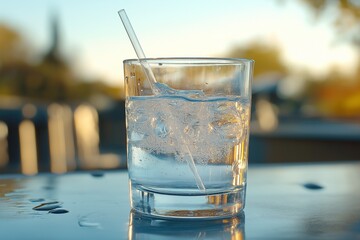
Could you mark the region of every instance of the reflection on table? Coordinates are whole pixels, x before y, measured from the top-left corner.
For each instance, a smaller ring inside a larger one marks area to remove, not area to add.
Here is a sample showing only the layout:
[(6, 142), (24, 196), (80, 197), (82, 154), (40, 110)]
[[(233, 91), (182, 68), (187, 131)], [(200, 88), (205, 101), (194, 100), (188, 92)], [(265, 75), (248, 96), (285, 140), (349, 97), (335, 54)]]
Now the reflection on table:
[(128, 239), (153, 239), (155, 240), (162, 239), (223, 239), (240, 240), (244, 239), (244, 228), (245, 214), (243, 213), (233, 218), (220, 220), (208, 221), (171, 221), (156, 219), (145, 217), (134, 211), (130, 211), (129, 224)]
[[(0, 176), (0, 239), (7, 239), (162, 239), (360, 239), (360, 162), (350, 162), (345, 164), (269, 165), (254, 165), (249, 168), (248, 175), (247, 199), (245, 213), (231, 219), (211, 221), (168, 221), (146, 218), (130, 211), (128, 195), (128, 175), (126, 170), (95, 172), (70, 173), (61, 175), (47, 174), (40, 174), (30, 177), (14, 174)], [(37, 207), (45, 204), (46, 208), (40, 211)], [(56, 211), (52, 212), (54, 206)]]

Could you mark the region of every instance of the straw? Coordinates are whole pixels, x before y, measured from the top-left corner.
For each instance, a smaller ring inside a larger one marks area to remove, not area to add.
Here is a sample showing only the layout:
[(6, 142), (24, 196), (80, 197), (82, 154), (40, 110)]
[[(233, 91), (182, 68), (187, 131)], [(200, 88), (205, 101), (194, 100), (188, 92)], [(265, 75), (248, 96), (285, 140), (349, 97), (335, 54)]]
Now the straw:
[(156, 83), (157, 83), (156, 79), (151, 69), (151, 68), (145, 59), (146, 57), (144, 52), (137, 37), (128, 17), (124, 9), (121, 9), (118, 13), (121, 19), (126, 31), (135, 51), (139, 61), (144, 71), (146, 76), (149, 81), (150, 86), (154, 94), (158, 94), (160, 93), (159, 88), (156, 87)]
[[(158, 83), (151, 69), (151, 68), (146, 60), (145, 54), (142, 48), (128, 17), (124, 9), (121, 9), (118, 13), (121, 19), (123, 24), (132, 44), (137, 56), (152, 90), (155, 95), (162, 94), (161, 88), (159, 90)], [(175, 134), (180, 137), (180, 139), (182, 142), (188, 157), (185, 157), (188, 164), (194, 176), (197, 186), (200, 190), (204, 191), (206, 190), (202, 180), (198, 172), (193, 158), (189, 148), (186, 143), (184, 138), (182, 136), (180, 132), (175, 125), (173, 130), (176, 130)], [(173, 122), (175, 121), (170, 121)]]

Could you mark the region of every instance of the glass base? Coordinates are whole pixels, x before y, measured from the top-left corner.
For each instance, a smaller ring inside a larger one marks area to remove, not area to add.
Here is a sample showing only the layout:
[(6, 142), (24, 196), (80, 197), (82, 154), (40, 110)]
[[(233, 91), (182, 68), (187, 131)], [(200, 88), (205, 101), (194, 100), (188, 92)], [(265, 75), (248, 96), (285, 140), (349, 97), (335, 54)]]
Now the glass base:
[(134, 186), (130, 183), (130, 187), (131, 207), (136, 211), (145, 215), (162, 219), (172, 219), (176, 220), (183, 219), (187, 220), (192, 219), (196, 220), (200, 219), (204, 220), (209, 219), (209, 220), (233, 217), (241, 213), (245, 205), (245, 188), (236, 189), (229, 192), (193, 195), (166, 194), (152, 191)]
[(186, 220), (179, 222), (179, 221), (159, 219), (141, 214), (134, 210), (131, 210), (129, 218), (129, 225), (128, 232), (129, 240), (143, 239), (152, 240), (166, 239), (167, 240), (192, 239), (238, 239), (236, 240), (245, 239), (245, 214), (242, 212), (234, 217), (222, 219), (207, 220), (201, 221), (202, 220), (190, 221)]

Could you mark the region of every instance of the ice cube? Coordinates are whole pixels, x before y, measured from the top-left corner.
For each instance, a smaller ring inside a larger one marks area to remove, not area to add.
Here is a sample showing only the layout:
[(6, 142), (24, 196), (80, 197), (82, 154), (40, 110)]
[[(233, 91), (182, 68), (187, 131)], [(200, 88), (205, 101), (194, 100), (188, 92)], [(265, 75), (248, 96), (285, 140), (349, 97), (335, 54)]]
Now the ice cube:
[(168, 126), (167, 125), (165, 121), (166, 120), (161, 117), (157, 117), (159, 118), (154, 118), (151, 125), (154, 130), (154, 131), (156, 135), (157, 136), (161, 138), (165, 138), (169, 135), (169, 131), (170, 131)]

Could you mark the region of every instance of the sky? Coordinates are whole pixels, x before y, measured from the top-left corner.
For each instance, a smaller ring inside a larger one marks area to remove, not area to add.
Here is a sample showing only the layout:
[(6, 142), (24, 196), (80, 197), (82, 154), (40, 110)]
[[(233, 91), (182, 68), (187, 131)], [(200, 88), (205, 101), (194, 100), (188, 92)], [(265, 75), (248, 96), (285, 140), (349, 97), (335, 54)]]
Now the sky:
[(279, 46), (283, 51), (283, 60), (296, 71), (306, 69), (317, 75), (325, 74), (329, 68), (335, 65), (346, 73), (351, 73), (354, 69), (354, 64), (357, 56), (355, 51), (350, 46), (337, 42), (331, 26), (331, 20), (324, 19), (315, 23), (312, 16), (305, 6), (296, 1), (258, 0), (227, 0), (223, 1), (207, 0), (185, 0), (181, 1), (171, 0), (154, 0), (150, 1), (130, 0), (109, 0), (105, 1), (93, 0), (31, 0), (27, 1), (19, 0), (0, 0), (0, 23), (5, 23), (21, 33), (38, 52), (45, 52), (49, 46), (49, 19), (52, 11), (56, 11), (59, 17), (61, 36), (61, 50), (64, 56), (80, 74), (89, 78), (100, 78), (113, 85), (122, 84), (123, 74), (122, 61), (128, 58), (137, 58), (116, 11), (125, 9), (145, 52), (147, 57), (223, 57), (233, 46), (243, 46), (252, 41), (260, 39), (265, 42)]

